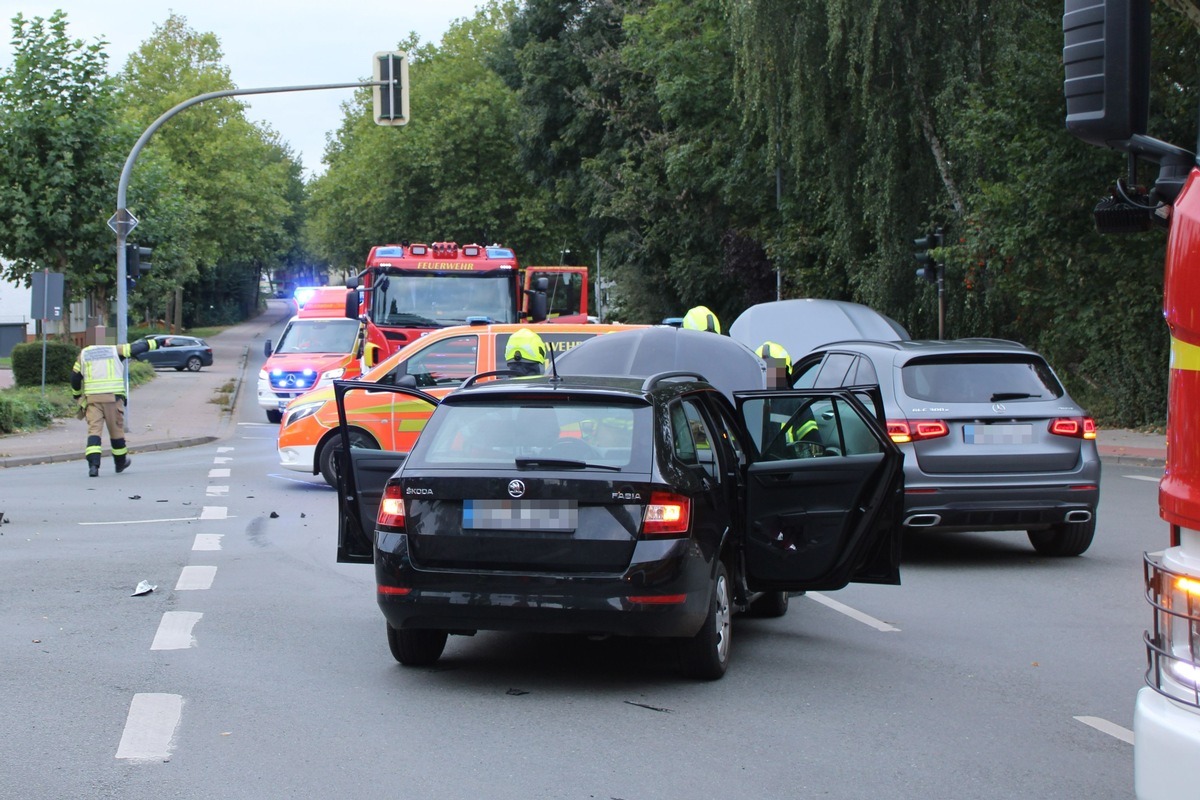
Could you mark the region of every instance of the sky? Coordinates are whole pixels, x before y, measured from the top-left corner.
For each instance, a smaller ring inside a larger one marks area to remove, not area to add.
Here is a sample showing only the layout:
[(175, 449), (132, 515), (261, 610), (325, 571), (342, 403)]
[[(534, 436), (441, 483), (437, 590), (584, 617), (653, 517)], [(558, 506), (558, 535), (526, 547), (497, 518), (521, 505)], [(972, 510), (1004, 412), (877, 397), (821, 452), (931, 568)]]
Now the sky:
[[(58, 9), (66, 11), (68, 36), (90, 43), (101, 37), (105, 42), (111, 72), (118, 72), (132, 54), (172, 12), (183, 16), (193, 30), (217, 35), (233, 81), (239, 89), (354, 82), (370, 78), (374, 53), (395, 50), (399, 41), (415, 30), (423, 43), (437, 43), (453, 21), (473, 15), (481, 0), (357, 0), (344, 4), (325, 0), (199, 0), (101, 2), (97, 0), (61, 0), (50, 2), (0, 0), (0, 15), (5, 23), (0, 40), (0, 70), (7, 69), (12, 60), (11, 21), (16, 15), (47, 18)], [(302, 161), (307, 175), (321, 173), (326, 134), (336, 130), (342, 117), (340, 104), (353, 96), (352, 88), (242, 97), (249, 119), (272, 127)]]

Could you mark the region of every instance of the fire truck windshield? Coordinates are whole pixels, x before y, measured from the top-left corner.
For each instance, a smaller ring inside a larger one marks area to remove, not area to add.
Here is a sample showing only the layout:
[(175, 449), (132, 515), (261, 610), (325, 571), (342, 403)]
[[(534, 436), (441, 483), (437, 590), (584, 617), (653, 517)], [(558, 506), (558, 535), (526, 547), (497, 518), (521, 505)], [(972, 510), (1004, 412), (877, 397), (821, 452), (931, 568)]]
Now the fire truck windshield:
[(499, 270), (486, 273), (464, 274), (409, 274), (390, 272), (385, 279), (378, 282), (371, 293), (372, 310), (371, 317), (377, 324), (386, 326), (439, 327), (466, 324), (471, 317), (486, 318), (496, 324), (517, 322), (515, 284), (511, 270)]
[(353, 350), (359, 330), (359, 321), (349, 319), (315, 319), (297, 319), (290, 322), (280, 339), (275, 352), (280, 354), (303, 353), (348, 353)]

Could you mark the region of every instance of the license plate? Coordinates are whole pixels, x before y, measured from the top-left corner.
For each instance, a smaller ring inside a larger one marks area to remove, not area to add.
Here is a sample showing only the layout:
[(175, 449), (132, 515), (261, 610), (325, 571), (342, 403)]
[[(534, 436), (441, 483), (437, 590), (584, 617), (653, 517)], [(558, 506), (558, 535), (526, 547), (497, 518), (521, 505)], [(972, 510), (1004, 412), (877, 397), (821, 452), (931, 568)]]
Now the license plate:
[(967, 424), (962, 427), (965, 444), (990, 445), (1024, 445), (1033, 443), (1033, 426), (1029, 424)]
[(465, 500), (463, 504), (463, 529), (468, 530), (474, 529), (564, 532), (574, 531), (578, 523), (578, 509), (576, 501), (570, 500)]

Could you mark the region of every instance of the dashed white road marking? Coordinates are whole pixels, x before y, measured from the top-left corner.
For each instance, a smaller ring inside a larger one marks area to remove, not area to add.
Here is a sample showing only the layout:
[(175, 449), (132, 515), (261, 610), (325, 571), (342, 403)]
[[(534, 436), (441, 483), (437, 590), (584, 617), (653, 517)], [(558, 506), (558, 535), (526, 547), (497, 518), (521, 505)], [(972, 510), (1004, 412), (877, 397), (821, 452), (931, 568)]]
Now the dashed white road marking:
[(170, 757), (172, 740), (181, 718), (183, 699), (180, 695), (156, 693), (138, 693), (133, 697), (123, 733), (116, 754), (115, 758), (137, 761), (161, 761)]
[(814, 592), (808, 592), (805, 596), (827, 607), (883, 632), (896, 632), (901, 630), (890, 624), (877, 619), (832, 599), (820, 593)]
[(218, 551), (222, 549), (221, 541), (223, 534), (197, 534), (192, 549), (194, 551)]
[(217, 570), (217, 566), (184, 566), (175, 587), (176, 591), (203, 590), (211, 588)]
[(209, 470), (208, 476), (210, 479), (215, 478), (226, 478), (230, 477), (231, 471), (229, 468), (215, 468)]
[(1101, 718), (1092, 716), (1075, 716), (1074, 719), (1097, 730), (1120, 740), (1132, 746), (1135, 742), (1135, 735), (1133, 731)]
[(236, 448), (232, 447), (224, 446), (222, 447), (218, 447), (217, 450), (218, 453), (232, 452)]
[(207, 506), (203, 506), (199, 519), (204, 520), (219, 520), (228, 518), (227, 507)]
[(1147, 476), (1141, 475), (1124, 475), (1123, 477), (1131, 479), (1151, 482), (1155, 483), (1159, 483), (1161, 479), (1158, 477)]
[(213, 497), (222, 497), (228, 495), (229, 487), (228, 485), (211, 485), (206, 488), (206, 496)]
[(203, 617), (201, 612), (164, 612), (150, 650), (173, 650), (186, 649), (196, 646), (192, 631), (194, 626)]
[(225, 464), (229, 463), (234, 459), (231, 457), (224, 457), (218, 456), (214, 457), (213, 464)]

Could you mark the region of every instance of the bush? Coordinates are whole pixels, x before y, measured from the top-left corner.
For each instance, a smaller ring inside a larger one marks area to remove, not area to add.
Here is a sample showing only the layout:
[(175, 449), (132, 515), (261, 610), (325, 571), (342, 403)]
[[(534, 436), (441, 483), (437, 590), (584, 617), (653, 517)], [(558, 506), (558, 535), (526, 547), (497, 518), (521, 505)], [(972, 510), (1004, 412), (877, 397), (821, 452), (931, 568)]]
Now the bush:
[(76, 405), (67, 388), (53, 385), (47, 387), (45, 398), (42, 397), (40, 388), (19, 388), (0, 392), (0, 433), (8, 433), (46, 427), (54, 418), (71, 416), (75, 413)]
[[(22, 387), (40, 386), (42, 382), (42, 362), (43, 342), (38, 342), (17, 344), (13, 347), (11, 355), (13, 376), (15, 384)], [(70, 384), (73, 367), (81, 349), (71, 343), (51, 341), (45, 343), (45, 383), (50, 384)]]

